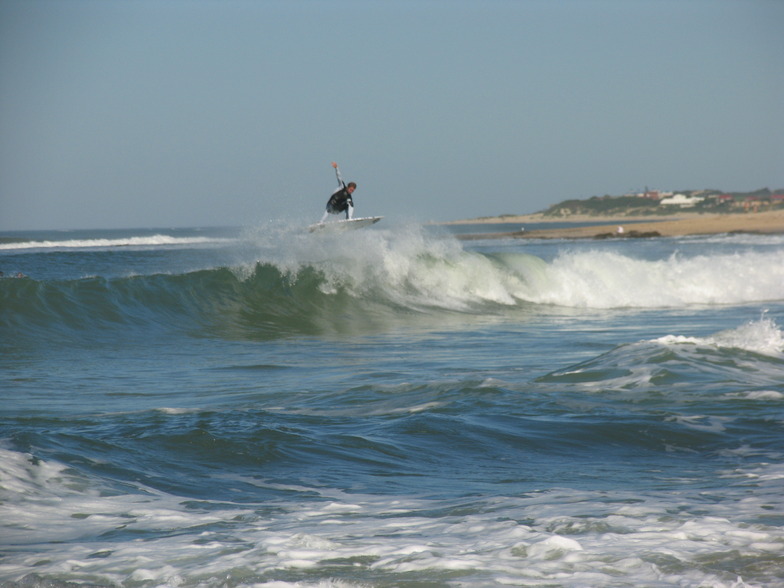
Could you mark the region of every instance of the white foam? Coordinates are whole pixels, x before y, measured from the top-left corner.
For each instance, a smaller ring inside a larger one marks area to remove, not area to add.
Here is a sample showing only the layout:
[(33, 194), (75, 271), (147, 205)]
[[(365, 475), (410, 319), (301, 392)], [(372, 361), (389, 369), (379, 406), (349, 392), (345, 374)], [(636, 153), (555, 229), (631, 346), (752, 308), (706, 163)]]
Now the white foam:
[[(515, 293), (523, 285), (522, 278), (485, 255), (464, 250), (460, 241), (427, 236), (420, 225), (398, 227), (393, 231), (360, 231), (337, 235), (304, 235), (276, 240), (267, 235), (258, 235), (258, 260), (272, 264), (294, 279), (305, 266), (321, 270), (324, 279), (319, 289), (328, 296), (344, 291), (355, 298), (375, 299), (382, 298), (390, 303), (409, 308), (441, 308), (460, 311), (471, 310), (474, 306), (488, 303), (509, 306), (516, 305), (520, 300)], [(235, 269), (241, 279), (251, 277), (255, 263)]]
[(763, 315), (761, 319), (754, 321), (750, 321), (739, 327), (722, 331), (707, 337), (691, 337), (679, 335), (668, 335), (655, 340), (660, 343), (666, 345), (686, 345), (743, 350), (773, 357), (784, 357), (784, 334), (773, 319)]
[(687, 258), (674, 255), (667, 259), (655, 261), (639, 259), (608, 251), (572, 251), (561, 253), (531, 286), (525, 298), (533, 302), (573, 307), (598, 308), (660, 308), (699, 304), (732, 304), (779, 300), (784, 299), (784, 265), (781, 252), (755, 252), (702, 256)]
[(748, 391), (736, 393), (728, 393), (723, 396), (726, 398), (733, 398), (757, 401), (779, 401), (784, 400), (784, 393), (773, 390), (759, 390), (755, 391)]
[[(781, 381), (782, 371), (779, 359), (784, 358), (784, 335), (773, 319), (764, 315), (761, 319), (703, 337), (680, 335), (668, 335), (649, 340), (623, 344), (610, 351), (576, 366), (555, 372), (558, 377), (579, 376), (588, 373), (578, 384), (583, 390), (601, 392), (655, 388), (658, 394), (689, 395), (689, 388), (675, 384), (663, 388), (655, 382), (657, 376), (669, 370), (674, 373), (700, 371), (711, 374), (712, 378), (727, 381), (739, 381), (743, 386), (763, 388), (758, 390), (733, 391), (722, 394), (726, 398), (740, 398), (758, 401), (781, 400), (784, 394), (776, 390), (765, 390), (769, 386), (774, 386)], [(688, 424), (694, 428), (719, 431), (722, 425), (715, 419), (709, 423), (699, 421), (704, 417), (696, 416)], [(661, 355), (661, 346), (668, 348), (667, 359), (663, 362), (655, 358)], [(602, 375), (592, 378), (593, 371)], [(682, 424), (687, 424), (686, 417), (678, 417), (683, 419)], [(774, 358), (773, 362), (759, 356)], [(737, 353), (738, 349), (752, 354)]]
[[(406, 574), (419, 579), (449, 574), (457, 585), (606, 585), (610, 584), (743, 586), (743, 580), (719, 572), (737, 565), (772, 578), (784, 548), (784, 531), (779, 525), (762, 523), (771, 512), (783, 512), (784, 499), (780, 491), (782, 466), (759, 463), (725, 473), (728, 480), (740, 480), (739, 488), (728, 483), (719, 501), (681, 493), (676, 511), (670, 493), (555, 489), (518, 496), (488, 498), (453, 504), (455, 514), (434, 516), (428, 513), (450, 507), (446, 500), (342, 493), (338, 490), (283, 486), (250, 479), (257, 485), (303, 494), (298, 500), (259, 504), (207, 504), (210, 508), (199, 508), (183, 498), (142, 487), (132, 494), (105, 491), (73, 470), (17, 452), (0, 449), (0, 541), (7, 547), (0, 568), (0, 581), (17, 581), (33, 570), (40, 576), (64, 579), (90, 578), (97, 583), (161, 585), (256, 585), (261, 575), (271, 579), (266, 586), (338, 586), (330, 578), (338, 565), (353, 569), (351, 587), (382, 580), (392, 584)], [(305, 569), (312, 581), (273, 581), (275, 573), (292, 574)], [(653, 563), (666, 557), (679, 564), (670, 570)], [(721, 566), (704, 566), (705, 558), (718, 558)]]
[(458, 311), (470, 311), (487, 304), (511, 307), (531, 303), (581, 308), (657, 308), (693, 305), (736, 304), (784, 299), (784, 268), (781, 249), (735, 253), (714, 253), (689, 257), (675, 254), (660, 260), (637, 259), (630, 247), (626, 254), (603, 250), (563, 250), (550, 263), (522, 251), (522, 245), (512, 249), (499, 246), (500, 252), (483, 253), (456, 239), (428, 234), (421, 226), (414, 224), (335, 235), (315, 235), (288, 227), (245, 232), (242, 242), (254, 251), (254, 261), (239, 265), (234, 269), (240, 279), (252, 277), (257, 262), (270, 263), (294, 279), (304, 267), (314, 267), (323, 272), (322, 292), (328, 295), (345, 292), (358, 298), (383, 299), (396, 304), (417, 309), (438, 307)]
[(8, 243), (0, 243), (0, 250), (51, 249), (83, 249), (129, 247), (140, 247), (180, 246), (191, 245), (218, 244), (234, 242), (233, 239), (206, 237), (177, 237), (161, 234), (147, 236), (135, 236), (111, 239), (74, 239), (14, 242)]
[(704, 432), (719, 433), (724, 432), (726, 428), (725, 424), (731, 420), (729, 417), (722, 417), (702, 415), (693, 415), (689, 416), (682, 415), (678, 416), (667, 417), (664, 421), (674, 422), (687, 428)]

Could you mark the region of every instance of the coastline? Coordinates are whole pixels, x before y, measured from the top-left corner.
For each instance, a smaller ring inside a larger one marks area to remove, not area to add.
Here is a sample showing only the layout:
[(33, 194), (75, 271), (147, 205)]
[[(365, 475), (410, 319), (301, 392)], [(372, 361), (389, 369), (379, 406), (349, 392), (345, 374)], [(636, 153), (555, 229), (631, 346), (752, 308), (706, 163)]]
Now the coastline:
[[(467, 224), (488, 224), (513, 223), (521, 225), (521, 230), (502, 233), (482, 233), (462, 235), (461, 239), (503, 238), (562, 239), (572, 239), (607, 237), (668, 237), (694, 235), (732, 233), (750, 233), (773, 234), (784, 233), (784, 208), (770, 211), (741, 213), (714, 214), (684, 212), (677, 215), (658, 217), (654, 220), (649, 217), (600, 216), (577, 215), (566, 218), (545, 217), (540, 213), (513, 216), (485, 217), (478, 219), (454, 221), (440, 224), (446, 225)], [(526, 223), (594, 223), (606, 221), (606, 224), (531, 230), (524, 230)], [(617, 234), (618, 226), (624, 225), (624, 234)], [(625, 226), (629, 221), (634, 221), (633, 225)]]

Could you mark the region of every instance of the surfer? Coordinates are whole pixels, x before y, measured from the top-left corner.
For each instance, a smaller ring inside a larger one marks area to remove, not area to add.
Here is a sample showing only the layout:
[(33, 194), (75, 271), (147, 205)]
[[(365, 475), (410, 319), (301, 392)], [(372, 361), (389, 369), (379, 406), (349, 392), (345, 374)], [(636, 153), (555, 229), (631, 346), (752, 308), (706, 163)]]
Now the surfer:
[(347, 220), (353, 219), (353, 202), (352, 195), (356, 188), (356, 182), (345, 183), (342, 178), (337, 162), (332, 162), (331, 166), (335, 169), (338, 183), (338, 187), (333, 193), (329, 199), (324, 213), (319, 223), (323, 224), (330, 214), (338, 214), (345, 212)]

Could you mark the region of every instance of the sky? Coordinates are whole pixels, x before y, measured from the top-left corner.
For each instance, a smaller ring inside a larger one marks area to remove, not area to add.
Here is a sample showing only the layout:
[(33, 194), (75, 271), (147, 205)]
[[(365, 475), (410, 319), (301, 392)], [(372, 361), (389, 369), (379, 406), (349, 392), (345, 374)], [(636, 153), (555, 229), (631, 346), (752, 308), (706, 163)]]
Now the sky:
[(538, 212), (565, 199), (624, 194), (645, 189), (678, 190), (710, 188), (731, 191), (784, 188), (784, 2), (777, 0), (268, 0), (0, 0), (0, 230), (215, 226), (256, 226), (276, 220), (318, 221), (336, 182), (331, 162), (338, 161), (345, 180), (357, 182), (355, 216), (383, 215), (425, 222)]

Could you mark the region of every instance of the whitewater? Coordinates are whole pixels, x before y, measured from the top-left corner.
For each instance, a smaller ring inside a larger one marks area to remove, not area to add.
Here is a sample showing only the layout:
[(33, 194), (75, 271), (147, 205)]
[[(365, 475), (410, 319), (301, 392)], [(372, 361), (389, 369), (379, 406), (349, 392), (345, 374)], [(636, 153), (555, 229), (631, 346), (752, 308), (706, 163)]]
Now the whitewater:
[(784, 573), (784, 235), (736, 235), (614, 240), (459, 240), (448, 229), (386, 219), (374, 228), (342, 234), (309, 234), (304, 223), (276, 221), (257, 227), (8, 233), (0, 236), (0, 271), (0, 292), (0, 582), (5, 586), (260, 586), (273, 587), (460, 586), (781, 586)]

